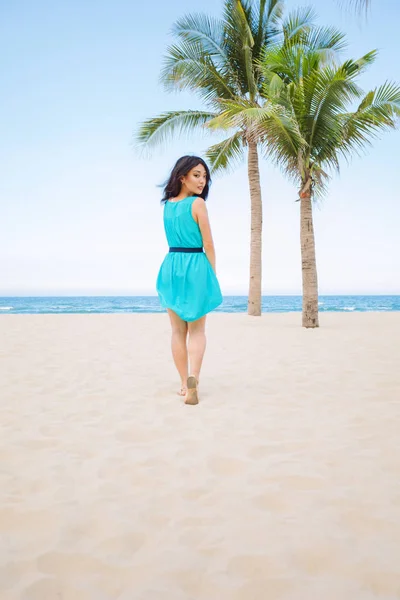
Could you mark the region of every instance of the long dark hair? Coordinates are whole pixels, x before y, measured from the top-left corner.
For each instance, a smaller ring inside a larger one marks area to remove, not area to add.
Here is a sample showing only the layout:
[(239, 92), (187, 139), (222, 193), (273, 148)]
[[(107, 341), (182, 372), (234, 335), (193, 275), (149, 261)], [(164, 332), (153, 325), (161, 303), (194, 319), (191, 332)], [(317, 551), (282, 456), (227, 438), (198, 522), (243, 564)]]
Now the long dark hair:
[(199, 196), (206, 200), (208, 195), (211, 182), (210, 172), (209, 168), (203, 159), (197, 156), (186, 155), (180, 158), (176, 163), (165, 186), (161, 202), (164, 203), (171, 198), (178, 196), (181, 190), (182, 183), (181, 182), (181, 177), (185, 176), (195, 167), (200, 164), (205, 168), (206, 174), (206, 184)]

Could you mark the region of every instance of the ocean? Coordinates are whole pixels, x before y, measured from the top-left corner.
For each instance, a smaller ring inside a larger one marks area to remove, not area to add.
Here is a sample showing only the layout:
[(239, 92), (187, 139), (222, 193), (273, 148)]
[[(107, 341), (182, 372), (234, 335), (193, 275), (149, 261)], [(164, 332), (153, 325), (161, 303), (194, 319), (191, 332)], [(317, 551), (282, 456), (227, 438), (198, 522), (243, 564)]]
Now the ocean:
[[(0, 297), (0, 314), (65, 314), (114, 313), (160, 313), (164, 312), (160, 305), (157, 297), (149, 296), (62, 296), (58, 297)], [(319, 296), (319, 312), (365, 312), (370, 311), (383, 312), (400, 311), (400, 295), (343, 295)], [(262, 300), (262, 312), (269, 313), (300, 312), (302, 303), (301, 296), (264, 296)], [(237, 313), (245, 313), (247, 309), (247, 296), (225, 296), (223, 304), (214, 312)]]

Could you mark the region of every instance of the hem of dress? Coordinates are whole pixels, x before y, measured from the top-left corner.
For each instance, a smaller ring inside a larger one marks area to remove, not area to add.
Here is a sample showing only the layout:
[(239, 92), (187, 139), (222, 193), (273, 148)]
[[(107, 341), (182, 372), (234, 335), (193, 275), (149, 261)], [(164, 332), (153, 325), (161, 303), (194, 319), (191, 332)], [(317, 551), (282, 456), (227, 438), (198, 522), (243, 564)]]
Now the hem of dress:
[(213, 311), (224, 302), (222, 297), (221, 301), (201, 315), (194, 318), (186, 318), (180, 314), (173, 308), (169, 306), (165, 305), (160, 302), (163, 308), (168, 309), (172, 311), (180, 318), (184, 321), (187, 322), (193, 322), (198, 320), (209, 314), (209, 313)]

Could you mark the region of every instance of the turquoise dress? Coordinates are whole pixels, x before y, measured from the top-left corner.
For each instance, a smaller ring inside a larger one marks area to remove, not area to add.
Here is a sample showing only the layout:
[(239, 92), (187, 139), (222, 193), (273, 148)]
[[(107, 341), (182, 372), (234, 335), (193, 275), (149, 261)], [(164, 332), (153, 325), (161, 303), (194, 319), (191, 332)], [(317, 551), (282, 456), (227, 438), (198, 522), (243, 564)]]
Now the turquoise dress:
[[(189, 322), (199, 319), (217, 307), (222, 303), (222, 296), (219, 284), (213, 269), (205, 253), (169, 252), (162, 263), (157, 280), (157, 291), (162, 307), (170, 309), (176, 313), (182, 320)], [(169, 247), (192, 248), (199, 248), (203, 246), (203, 242), (200, 230), (192, 215), (192, 205), (197, 197), (188, 197), (180, 201), (174, 202), (166, 202), (164, 208), (164, 227)]]

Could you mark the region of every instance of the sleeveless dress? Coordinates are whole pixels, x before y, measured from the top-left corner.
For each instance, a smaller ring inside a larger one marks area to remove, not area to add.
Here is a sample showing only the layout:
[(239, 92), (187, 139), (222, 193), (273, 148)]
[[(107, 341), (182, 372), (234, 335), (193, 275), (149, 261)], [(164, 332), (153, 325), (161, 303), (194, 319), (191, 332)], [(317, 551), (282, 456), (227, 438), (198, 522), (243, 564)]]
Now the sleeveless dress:
[[(162, 263), (157, 280), (156, 288), (162, 307), (171, 309), (183, 320), (189, 322), (199, 319), (220, 305), (223, 299), (218, 281), (214, 271), (205, 253), (169, 252)], [(180, 201), (174, 202), (166, 202), (164, 208), (164, 227), (169, 247), (192, 248), (199, 248), (203, 246), (203, 242), (200, 229), (192, 215), (192, 206), (197, 197), (188, 197)]]

